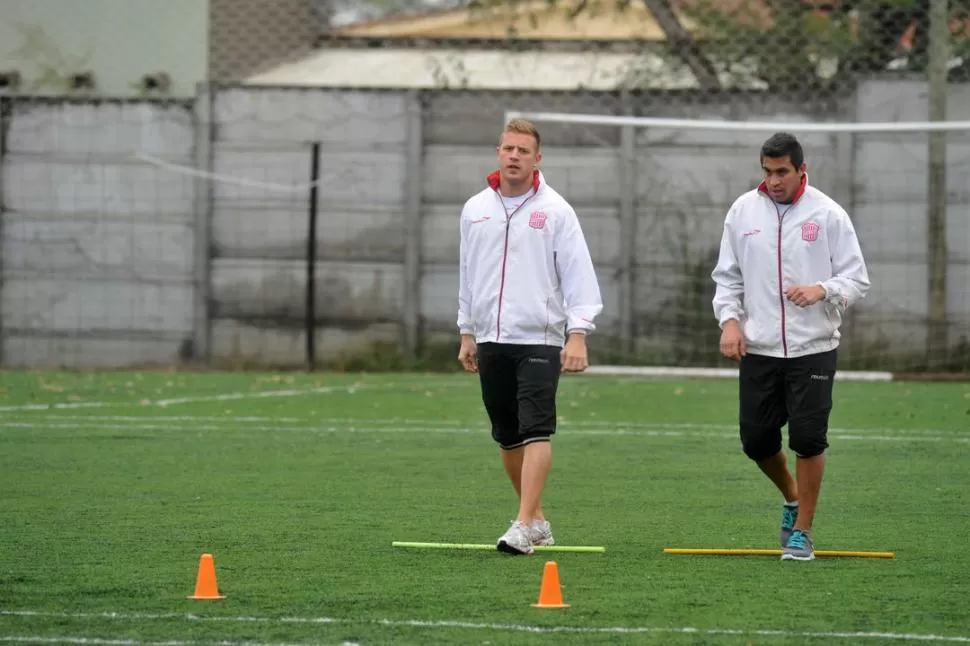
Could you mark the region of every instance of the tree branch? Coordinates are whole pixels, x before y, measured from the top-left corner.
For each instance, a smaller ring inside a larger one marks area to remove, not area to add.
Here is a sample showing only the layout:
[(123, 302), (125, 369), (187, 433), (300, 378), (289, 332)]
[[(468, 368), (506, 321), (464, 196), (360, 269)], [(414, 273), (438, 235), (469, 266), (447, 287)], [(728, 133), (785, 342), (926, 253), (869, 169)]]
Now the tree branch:
[(689, 67), (703, 89), (708, 90), (717, 90), (721, 88), (720, 83), (715, 70), (704, 54), (696, 41), (679, 22), (668, 0), (643, 0), (646, 6), (653, 14), (659, 26), (664, 33), (668, 44), (673, 52), (683, 60), (685, 64)]

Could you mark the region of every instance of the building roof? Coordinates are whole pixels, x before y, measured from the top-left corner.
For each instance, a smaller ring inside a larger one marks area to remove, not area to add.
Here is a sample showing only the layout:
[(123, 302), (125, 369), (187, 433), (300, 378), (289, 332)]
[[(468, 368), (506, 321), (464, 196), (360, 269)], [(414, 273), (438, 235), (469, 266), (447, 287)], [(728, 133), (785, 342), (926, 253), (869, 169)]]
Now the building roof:
[[(666, 49), (664, 34), (643, 0), (598, 0), (573, 17), (568, 14), (574, 3), (522, 0), (514, 11), (509, 5), (490, 9), (459, 9), (412, 14), (357, 23), (337, 28), (318, 50), (303, 59), (248, 78), (245, 83), (259, 85), (418, 89), (444, 88), (510, 90), (614, 90), (621, 88), (683, 90), (700, 88), (696, 76)], [(744, 88), (762, 87), (753, 77), (740, 82), (736, 75), (722, 78), (723, 87)], [(697, 27), (681, 14), (678, 19), (689, 30)], [(742, 2), (750, 0), (717, 0), (723, 2)]]
[[(341, 48), (325, 49), (303, 59), (248, 78), (245, 82), (251, 85), (364, 88), (423, 89), (442, 88), (484, 90), (587, 90), (610, 91), (625, 87), (644, 89), (684, 90), (699, 88), (696, 77), (680, 63), (655, 53), (552, 51), (539, 49), (526, 51), (435, 47), (427, 49), (384, 47), (380, 48)], [(723, 78), (724, 87), (760, 88), (760, 83), (752, 80), (740, 84), (736, 78)]]
[[(653, 15), (641, 0), (600, 0), (575, 13), (574, 3), (543, 0), (530, 0), (496, 7), (465, 8), (400, 15), (346, 25), (335, 30), (334, 34), (344, 37), (453, 39), (498, 39), (511, 38), (529, 40), (634, 40), (665, 41), (664, 34)], [(690, 31), (694, 26), (688, 18), (678, 13), (681, 23)]]

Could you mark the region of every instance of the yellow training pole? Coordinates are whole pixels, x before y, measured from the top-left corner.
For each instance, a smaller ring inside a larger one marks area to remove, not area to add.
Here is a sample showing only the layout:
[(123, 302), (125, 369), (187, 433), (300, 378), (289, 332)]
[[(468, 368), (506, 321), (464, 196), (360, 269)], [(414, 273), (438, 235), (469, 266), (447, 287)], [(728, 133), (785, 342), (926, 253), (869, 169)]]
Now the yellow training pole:
[[(783, 553), (781, 549), (718, 549), (696, 548), (664, 548), (664, 554), (679, 555), (758, 555), (779, 556)], [(815, 557), (850, 557), (873, 558), (895, 558), (895, 552), (846, 551), (836, 550), (815, 550)]]
[[(446, 543), (419, 542), (392, 541), (392, 547), (405, 547), (409, 548), (471, 550), (495, 551), (496, 547), (495, 544), (468, 544)], [(606, 548), (602, 546), (571, 546), (556, 545), (552, 546), (534, 546), (534, 551), (539, 552), (573, 552), (602, 553), (606, 552)]]

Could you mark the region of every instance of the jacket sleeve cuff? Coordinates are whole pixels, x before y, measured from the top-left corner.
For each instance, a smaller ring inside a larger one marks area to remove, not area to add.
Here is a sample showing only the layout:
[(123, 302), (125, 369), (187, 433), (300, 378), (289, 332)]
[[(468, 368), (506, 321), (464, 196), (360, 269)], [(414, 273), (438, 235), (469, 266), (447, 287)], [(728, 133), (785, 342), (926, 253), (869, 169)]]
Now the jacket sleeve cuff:
[(839, 306), (843, 306), (845, 302), (836, 286), (831, 283), (827, 284), (824, 282), (815, 283), (820, 286), (824, 291), (823, 301)]
[(593, 322), (579, 317), (569, 317), (566, 328), (567, 333), (581, 332), (587, 335), (594, 331), (595, 325)]
[(718, 322), (721, 329), (727, 322), (731, 320), (737, 320), (740, 324), (740, 316), (738, 312), (732, 311), (727, 311), (722, 313), (720, 317)]

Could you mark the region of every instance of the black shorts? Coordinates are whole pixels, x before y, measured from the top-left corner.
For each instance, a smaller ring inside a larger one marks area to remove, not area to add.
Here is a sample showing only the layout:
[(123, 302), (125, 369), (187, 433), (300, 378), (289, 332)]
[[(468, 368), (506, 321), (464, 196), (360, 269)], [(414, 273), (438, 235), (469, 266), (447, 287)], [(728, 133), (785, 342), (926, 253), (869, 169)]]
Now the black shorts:
[(560, 348), (555, 346), (483, 343), (476, 346), (483, 402), (492, 426), (492, 436), (502, 449), (514, 449), (536, 441), (548, 441), (556, 430), (556, 399), (561, 365)]
[(740, 435), (744, 452), (753, 460), (760, 461), (772, 456), (782, 449), (781, 428), (788, 423), (789, 446), (799, 457), (810, 457), (821, 454), (828, 448), (827, 435), (837, 360), (837, 350), (793, 358), (779, 358), (748, 354), (742, 358), (739, 371)]

